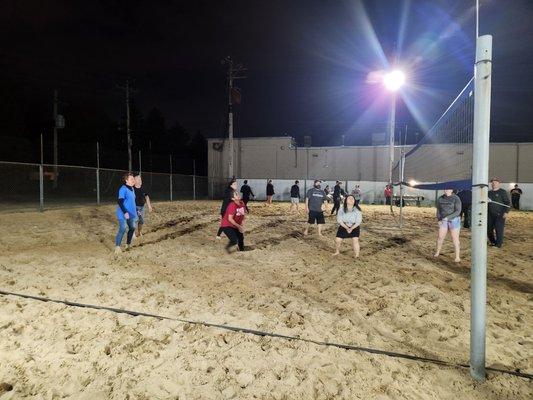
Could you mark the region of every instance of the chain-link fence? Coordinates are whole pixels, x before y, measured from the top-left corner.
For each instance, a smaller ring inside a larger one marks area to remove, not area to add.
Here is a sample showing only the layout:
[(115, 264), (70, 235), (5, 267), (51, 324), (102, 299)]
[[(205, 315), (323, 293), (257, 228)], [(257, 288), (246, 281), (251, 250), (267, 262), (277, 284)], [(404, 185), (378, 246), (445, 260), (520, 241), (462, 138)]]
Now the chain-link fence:
[[(116, 203), (118, 190), (122, 183), (121, 179), (125, 171), (103, 168), (59, 165), (6, 162), (0, 161), (0, 185), (4, 188), (0, 193), (0, 210), (33, 209), (57, 208), (64, 206)], [(153, 201), (197, 200), (216, 199), (221, 197), (227, 182), (202, 176), (192, 175), (148, 172), (142, 172), (143, 186)]]

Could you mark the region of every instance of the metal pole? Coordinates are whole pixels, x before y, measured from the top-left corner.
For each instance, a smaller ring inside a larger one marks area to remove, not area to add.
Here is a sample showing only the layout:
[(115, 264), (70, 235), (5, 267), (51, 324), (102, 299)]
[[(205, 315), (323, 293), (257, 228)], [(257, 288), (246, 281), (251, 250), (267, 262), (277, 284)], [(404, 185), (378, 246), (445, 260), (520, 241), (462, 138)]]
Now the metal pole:
[(39, 176), (39, 193), (40, 211), (43, 212), (44, 210), (44, 189), (43, 168), (44, 157), (43, 152), (43, 136), (41, 133), (40, 138), (40, 155)]
[(99, 171), (100, 167), (99, 148), (99, 144), (97, 141), (96, 146), (96, 159), (97, 163), (96, 174), (96, 181), (97, 201), (97, 205), (100, 205), (100, 178)]
[[(396, 93), (391, 93), (392, 98), (391, 101), (390, 117), (389, 122), (389, 183), (393, 189), (392, 185), (393, 181), (392, 177), (394, 160), (394, 150), (395, 128), (396, 101)], [(392, 203), (393, 203), (391, 198), (390, 209), (392, 213), (393, 208)]]
[(142, 171), (142, 157), (141, 150), (139, 150), (138, 153), (139, 172), (139, 175), (141, 175)]
[(196, 200), (196, 170), (195, 161), (193, 158), (193, 200)]
[(229, 148), (229, 178), (233, 178), (234, 174), (234, 153), (233, 130), (233, 120), (232, 99), (233, 77), (233, 66), (232, 61), (230, 65), (229, 80), (228, 103), (229, 104), (228, 115), (228, 126)]
[(169, 155), (170, 163), (170, 173), (169, 177), (170, 185), (169, 183), (170, 193), (170, 200), (172, 203), (173, 199), (173, 184), (172, 173), (173, 175), (172, 168), (172, 155)]
[(471, 276), (471, 318), (470, 325), (471, 329), (470, 344), (470, 373), (475, 380), (484, 381), (486, 376), (485, 367), (486, 321), (486, 300), (487, 224), (488, 182), (490, 125), (491, 85), (492, 47), (492, 35), (485, 35), (477, 38), (476, 50), (474, 103), (473, 163), (472, 184), (472, 200), (471, 253), (472, 257)]
[(53, 132), (53, 153), (54, 175), (54, 179), (53, 184), (54, 190), (58, 185), (57, 181), (58, 177), (58, 140), (57, 127), (58, 105), (58, 91), (54, 89), (53, 112), (53, 121), (54, 125)]
[(132, 143), (131, 139), (130, 118), (130, 90), (129, 81), (126, 81), (126, 110), (127, 116), (126, 120), (127, 138), (128, 160), (128, 170), (132, 172), (132, 156), (131, 147)]
[(400, 176), (399, 174), (400, 182), (400, 206), (399, 221), (400, 229), (403, 229), (403, 189), (404, 175), (405, 157), (403, 153), (403, 147), (402, 150), (402, 154), (400, 160)]

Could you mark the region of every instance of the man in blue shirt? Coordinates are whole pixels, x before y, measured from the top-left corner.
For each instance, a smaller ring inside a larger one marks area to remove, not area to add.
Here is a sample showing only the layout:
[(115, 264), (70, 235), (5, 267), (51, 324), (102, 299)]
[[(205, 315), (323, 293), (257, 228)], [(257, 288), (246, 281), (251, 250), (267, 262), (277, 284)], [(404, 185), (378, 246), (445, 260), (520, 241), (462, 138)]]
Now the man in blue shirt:
[(135, 180), (132, 173), (126, 173), (123, 177), (124, 184), (119, 188), (116, 214), (119, 224), (119, 228), (115, 240), (115, 253), (121, 253), (121, 243), (127, 226), (128, 227), (127, 240), (127, 248), (131, 247), (131, 243), (136, 227), (137, 214), (134, 188)]

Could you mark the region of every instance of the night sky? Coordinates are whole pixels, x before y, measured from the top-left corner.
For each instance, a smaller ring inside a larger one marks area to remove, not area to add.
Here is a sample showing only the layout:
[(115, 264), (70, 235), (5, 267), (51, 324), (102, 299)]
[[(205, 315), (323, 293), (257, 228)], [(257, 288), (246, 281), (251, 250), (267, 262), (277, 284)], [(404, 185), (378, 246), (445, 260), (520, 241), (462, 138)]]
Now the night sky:
[[(384, 57), (391, 59), (397, 53), (399, 60), (412, 66), (409, 79), (419, 87), (415, 103), (424, 122), (417, 121), (400, 102), (398, 122), (407, 123), (411, 135), (432, 124), (472, 75), (475, 27), (474, 0), (449, 0), (297, 1), (34, 1), (4, 0), (0, 6), (0, 80), (11, 84), (16, 96), (3, 92), (2, 107), (9, 108), (11, 102), (25, 102), (35, 108), (37, 114), (51, 112), (51, 93), (55, 87), (66, 104), (62, 112), (70, 123), (69, 110), (86, 106), (119, 121), (124, 112), (123, 93), (115, 87), (132, 78), (136, 90), (135, 101), (143, 114), (154, 107), (160, 109), (168, 125), (179, 122), (190, 134), (199, 131), (206, 136), (222, 136), (226, 129), (226, 92), (225, 69), (220, 62), (227, 54), (248, 67), (247, 78), (237, 83), (242, 90), (243, 103), (235, 108), (236, 136), (278, 136), (286, 134), (300, 138), (311, 134), (314, 144), (339, 145), (341, 135), (346, 135), (346, 144), (369, 144), (370, 133), (384, 130), (387, 114), (385, 104), (375, 104), (379, 89), (365, 81), (369, 72), (386, 67), (375, 45), (380, 42)], [(480, 34), (491, 33), (494, 37), (492, 140), (497, 141), (530, 141), (533, 130), (532, 114), (533, 110), (533, 2), (529, 0), (482, 0)], [(17, 127), (24, 122), (30, 131), (41, 129), (39, 125), (23, 121), (16, 124), (1, 123), (3, 136), (18, 136)], [(372, 26), (377, 40), (370, 41)]]

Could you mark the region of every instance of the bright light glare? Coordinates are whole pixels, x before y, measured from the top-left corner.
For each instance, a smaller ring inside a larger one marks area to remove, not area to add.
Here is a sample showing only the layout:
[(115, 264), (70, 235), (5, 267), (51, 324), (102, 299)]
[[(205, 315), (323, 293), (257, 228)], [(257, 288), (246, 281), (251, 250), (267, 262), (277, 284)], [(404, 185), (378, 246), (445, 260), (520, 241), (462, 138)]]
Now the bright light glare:
[(515, 183), (509, 183), (509, 187), (514, 187)]
[(404, 84), (406, 80), (406, 76), (405, 75), (402, 71), (398, 70), (395, 70), (391, 72), (384, 75), (383, 80), (384, 86), (390, 91), (398, 91)]
[(411, 180), (408, 182), (410, 186), (414, 186), (418, 184), (418, 182), (414, 180)]

